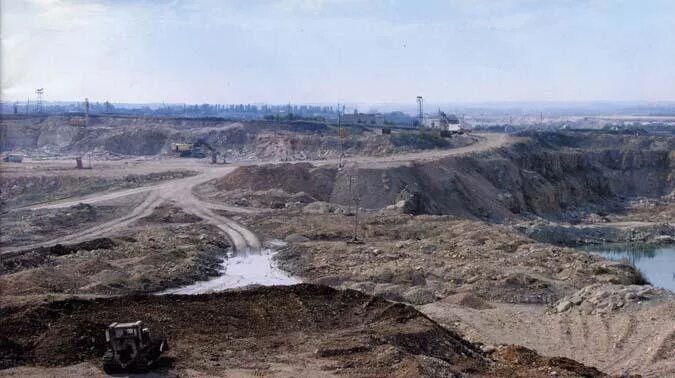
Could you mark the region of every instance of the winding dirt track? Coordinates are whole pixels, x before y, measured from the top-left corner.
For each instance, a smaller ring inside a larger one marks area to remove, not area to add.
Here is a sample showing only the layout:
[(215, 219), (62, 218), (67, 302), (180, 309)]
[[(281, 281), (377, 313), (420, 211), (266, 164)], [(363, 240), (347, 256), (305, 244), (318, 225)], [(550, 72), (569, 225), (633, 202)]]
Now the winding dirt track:
[[(174, 180), (157, 185), (86, 196), (75, 199), (63, 200), (26, 207), (30, 210), (67, 208), (81, 203), (92, 204), (140, 194), (146, 194), (145, 200), (129, 214), (117, 219), (62, 237), (39, 243), (17, 247), (2, 248), (1, 253), (7, 253), (33, 249), (44, 246), (67, 243), (75, 243), (110, 234), (131, 224), (141, 218), (148, 216), (159, 206), (166, 202), (171, 201), (173, 205), (201, 218), (205, 221), (219, 228), (229, 239), (236, 255), (259, 254), (261, 249), (261, 242), (253, 232), (230, 219), (216, 213), (213, 209), (245, 213), (253, 210), (210, 203), (197, 198), (193, 193), (193, 189), (200, 184), (227, 175), (239, 165), (268, 164), (273, 162), (242, 163), (225, 166), (209, 165), (186, 160), (189, 169), (196, 169), (201, 172), (195, 176)], [(371, 167), (382, 167), (405, 164), (416, 161), (422, 161), (490, 150), (510, 143), (515, 139), (503, 134), (479, 134), (479, 141), (471, 145), (455, 149), (435, 150), (381, 157), (349, 157), (348, 164), (362, 164)], [(317, 165), (337, 165), (337, 159), (327, 160), (309, 161)]]

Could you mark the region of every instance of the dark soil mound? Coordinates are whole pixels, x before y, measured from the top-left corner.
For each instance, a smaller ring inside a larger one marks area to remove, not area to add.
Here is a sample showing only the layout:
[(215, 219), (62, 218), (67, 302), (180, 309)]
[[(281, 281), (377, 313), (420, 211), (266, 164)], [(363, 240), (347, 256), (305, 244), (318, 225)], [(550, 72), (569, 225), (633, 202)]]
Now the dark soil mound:
[(18, 365), (63, 366), (86, 361), (97, 362), (105, 350), (104, 328), (113, 321), (143, 320), (155, 335), (168, 336), (176, 366), (211, 372), (224, 369), (244, 369), (271, 363), (294, 364), (299, 357), (340, 374), (373, 375), (396, 375), (403, 370), (430, 371), (444, 375), (455, 373), (482, 375), (511, 374), (514, 370), (503, 364), (496, 365), (482, 355), (478, 349), (454, 333), (443, 328), (411, 307), (393, 303), (355, 291), (340, 291), (321, 286), (303, 284), (287, 287), (266, 287), (199, 296), (132, 296), (90, 300), (73, 299), (56, 302), (0, 308), (0, 366), (5, 368)]
[(116, 244), (111, 238), (97, 238), (95, 239), (74, 244), (66, 244), (68, 245), (57, 244), (53, 246), (39, 248), (29, 251), (20, 251), (11, 253), (7, 253), (0, 255), (0, 274), (10, 274), (21, 270), (33, 268), (46, 264), (50, 256), (62, 256), (71, 254), (81, 250), (89, 251), (99, 249), (112, 249)]
[(260, 191), (272, 189), (281, 189), (288, 193), (306, 192), (317, 200), (326, 201), (330, 198), (337, 169), (316, 168), (308, 163), (288, 164), (256, 166), (246, 166), (238, 168), (232, 173), (217, 182), (215, 186), (220, 190), (248, 189), (254, 191)]

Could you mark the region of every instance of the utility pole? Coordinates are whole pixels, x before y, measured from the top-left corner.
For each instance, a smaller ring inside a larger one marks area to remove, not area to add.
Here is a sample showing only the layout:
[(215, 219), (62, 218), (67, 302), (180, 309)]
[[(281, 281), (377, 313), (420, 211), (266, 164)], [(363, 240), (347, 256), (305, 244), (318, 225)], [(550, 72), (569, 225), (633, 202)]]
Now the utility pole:
[(418, 126), (420, 130), (422, 130), (423, 124), (423, 97), (421, 96), (417, 96), (416, 100), (418, 104), (419, 109), (419, 113)]
[(342, 167), (342, 157), (343, 153), (342, 136), (341, 118), (340, 111), (340, 105), (338, 102), (337, 107), (338, 128), (339, 148), (339, 158), (338, 169)]
[(540, 112), (540, 127), (543, 127), (543, 112)]
[(339, 162), (338, 167), (339, 169), (343, 167), (343, 156), (344, 158), (343, 141), (345, 134), (343, 127), (342, 129), (341, 120), (342, 114), (344, 114), (344, 105), (343, 103), (342, 110), (341, 112), (340, 105), (338, 102), (337, 112), (338, 110), (338, 119), (339, 153)]
[(84, 107), (85, 105), (85, 127), (88, 127), (89, 123), (89, 103), (88, 98), (85, 98)]
[(359, 213), (360, 197), (358, 193), (358, 171), (355, 166), (353, 174), (349, 176), (349, 190), (351, 199), (354, 204), (354, 219), (353, 238), (347, 243), (354, 244), (363, 244), (363, 241), (358, 239), (358, 217)]
[(39, 88), (35, 91), (37, 96), (36, 111), (38, 113), (42, 113), (43, 109), (43, 98), (44, 88)]

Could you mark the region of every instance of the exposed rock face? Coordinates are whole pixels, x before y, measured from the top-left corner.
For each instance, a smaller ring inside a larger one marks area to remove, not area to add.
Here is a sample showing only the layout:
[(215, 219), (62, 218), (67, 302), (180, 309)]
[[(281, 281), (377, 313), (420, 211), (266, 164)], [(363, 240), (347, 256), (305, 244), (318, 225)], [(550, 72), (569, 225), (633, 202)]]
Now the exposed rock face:
[[(666, 148), (675, 147), (675, 138), (664, 138), (655, 150), (638, 150), (629, 148), (583, 149), (550, 144), (547, 134), (537, 134), (527, 141), (496, 151), (466, 156), (455, 156), (436, 161), (397, 167), (349, 169), (338, 171), (328, 168), (317, 168), (307, 164), (294, 164), (265, 169), (258, 167), (243, 167), (216, 186), (225, 191), (239, 187), (262, 191), (272, 184), (290, 193), (302, 190), (310, 192), (317, 200), (346, 205), (351, 204), (354, 191), (359, 194), (361, 207), (373, 209), (387, 208), (411, 214), (449, 214), (467, 218), (500, 221), (525, 213), (547, 216), (562, 213), (580, 206), (604, 207), (619, 199), (638, 196), (655, 197), (667, 195), (675, 189), (675, 155)], [(645, 141), (660, 138), (644, 137)], [(605, 141), (600, 139), (599, 144), (604, 145)]]
[(561, 245), (578, 245), (629, 242), (660, 244), (670, 244), (675, 242), (675, 227), (669, 224), (650, 224), (625, 227), (599, 226), (595, 225), (587, 226), (564, 226), (551, 222), (536, 222), (528, 226), (518, 227), (518, 230), (539, 241)]
[(371, 130), (361, 127), (351, 127), (341, 150), (336, 128), (322, 123), (299, 121), (287, 123), (271, 123), (254, 121), (243, 123), (217, 118), (193, 118), (187, 119), (159, 117), (102, 116), (90, 115), (88, 127), (84, 127), (84, 115), (50, 116), (21, 116), (4, 116), (0, 121), (0, 151), (12, 151), (50, 153), (81, 153), (95, 151), (103, 155), (153, 156), (167, 152), (172, 142), (206, 143), (225, 153), (228, 160), (265, 159), (292, 160), (337, 158), (343, 151), (348, 154), (383, 155), (398, 151), (459, 147), (469, 145), (475, 141), (474, 136), (466, 135), (448, 139), (437, 136), (394, 138), (378, 135)]

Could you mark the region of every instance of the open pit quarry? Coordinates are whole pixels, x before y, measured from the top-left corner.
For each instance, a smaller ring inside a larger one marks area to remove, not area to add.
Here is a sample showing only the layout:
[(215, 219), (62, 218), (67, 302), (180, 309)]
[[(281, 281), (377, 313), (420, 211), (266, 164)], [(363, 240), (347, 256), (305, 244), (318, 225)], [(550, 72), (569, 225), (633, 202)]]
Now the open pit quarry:
[[(141, 320), (168, 339), (171, 348), (156, 365), (155, 374), (174, 376), (471, 376), (532, 377), (675, 376), (675, 295), (672, 288), (650, 284), (649, 272), (640, 270), (630, 261), (608, 259), (583, 248), (625, 243), (671, 248), (675, 243), (675, 135), (629, 135), (599, 131), (524, 132), (519, 134), (471, 133), (444, 138), (430, 131), (394, 129), (384, 136), (378, 128), (348, 127), (344, 139), (335, 125), (310, 122), (233, 122), (216, 118), (196, 119), (92, 115), (88, 128), (64, 116), (3, 116), (0, 126), (0, 151), (25, 156), (22, 163), (1, 162), (0, 205), (0, 376), (89, 376), (102, 374), (101, 358), (105, 350), (105, 327), (112, 322)], [(207, 158), (181, 158), (171, 147), (177, 143), (209, 145)], [(83, 157), (84, 169), (76, 169), (75, 157)]]

